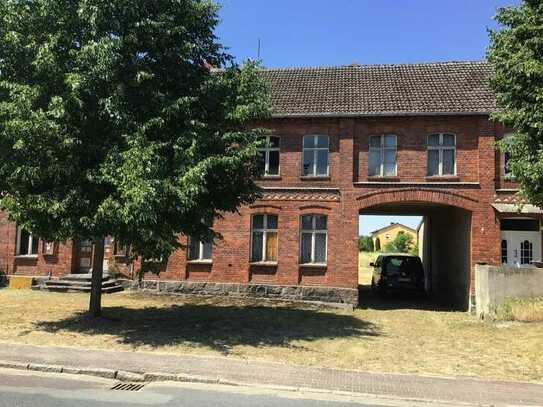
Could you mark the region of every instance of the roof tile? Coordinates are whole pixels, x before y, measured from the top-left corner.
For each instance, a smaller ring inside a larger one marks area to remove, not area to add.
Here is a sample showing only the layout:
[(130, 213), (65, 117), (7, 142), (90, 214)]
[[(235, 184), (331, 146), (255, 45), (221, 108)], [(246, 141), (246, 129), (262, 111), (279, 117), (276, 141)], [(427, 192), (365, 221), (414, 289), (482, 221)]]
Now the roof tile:
[(269, 85), (272, 96), (274, 117), (342, 116), (405, 115), (436, 114), (487, 114), (497, 110), (496, 99), (489, 85), (489, 78), (493, 71), (489, 63), (482, 61), (382, 65), (351, 65), (334, 67), (290, 68), (264, 69), (262, 74)]

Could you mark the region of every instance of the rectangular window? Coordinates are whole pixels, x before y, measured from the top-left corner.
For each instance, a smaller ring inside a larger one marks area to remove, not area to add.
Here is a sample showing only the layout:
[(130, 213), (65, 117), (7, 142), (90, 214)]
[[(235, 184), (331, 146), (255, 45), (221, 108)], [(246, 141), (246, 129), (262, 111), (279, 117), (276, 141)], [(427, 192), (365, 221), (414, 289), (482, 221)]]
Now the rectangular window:
[(256, 214), (252, 216), (251, 237), (251, 262), (276, 262), (278, 257), (278, 216), (270, 214)]
[(38, 252), (39, 239), (27, 231), (19, 227), (17, 228), (16, 249), (16, 256), (37, 256)]
[(204, 242), (195, 238), (189, 237), (188, 242), (188, 261), (212, 261), (212, 242)]
[(301, 249), (300, 260), (301, 264), (326, 264), (327, 258), (327, 217), (324, 215), (312, 215), (303, 215), (301, 218)]
[(264, 176), (278, 176), (280, 173), (280, 142), (279, 137), (273, 136), (267, 136), (262, 138), (264, 142), (264, 146), (259, 149), (260, 163), (261, 168), (260, 173)]
[(456, 175), (456, 144), (455, 135), (451, 134), (440, 133), (428, 136), (427, 143), (428, 153), (427, 170), (428, 176), (437, 176)]
[(128, 254), (128, 250), (127, 246), (123, 245), (114, 238), (113, 241), (113, 255), (117, 257), (126, 257)]
[[(503, 168), (504, 176), (507, 178), (513, 178), (512, 175), (511, 171), (509, 167), (510, 153), (506, 151), (503, 154)], [(511, 134), (505, 134), (503, 138), (504, 143), (508, 143), (511, 142), (513, 135)]]
[(377, 136), (370, 136), (369, 145), (368, 176), (396, 176), (397, 174), (396, 152), (397, 148), (397, 137), (394, 135), (381, 135)]
[(322, 135), (309, 135), (303, 137), (303, 159), (302, 176), (328, 176), (329, 172), (329, 137)]

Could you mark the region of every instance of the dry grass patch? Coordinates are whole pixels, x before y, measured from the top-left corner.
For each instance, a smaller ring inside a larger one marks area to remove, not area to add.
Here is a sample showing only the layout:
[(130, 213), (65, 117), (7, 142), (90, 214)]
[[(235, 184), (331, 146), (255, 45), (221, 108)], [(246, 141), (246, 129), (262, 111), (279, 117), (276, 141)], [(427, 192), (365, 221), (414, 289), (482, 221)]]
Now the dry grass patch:
[(373, 271), (373, 268), (369, 264), (375, 260), (378, 254), (377, 252), (359, 252), (358, 263), (358, 281), (360, 285), (370, 285)]
[(372, 300), (369, 293), (363, 295), (367, 302), (354, 312), (306, 305), (295, 307), (291, 304), (266, 303), (261, 300), (243, 301), (224, 298), (191, 298), (147, 296), (123, 293), (104, 297), (104, 313), (107, 318), (95, 322), (83, 316), (88, 302), (88, 295), (50, 293), (1, 289), (0, 294), (0, 341), (47, 345), (64, 345), (97, 348), (217, 355), (382, 372), (390, 372), (480, 376), (494, 378), (538, 381), (543, 377), (543, 354), (541, 350), (543, 323), (525, 324), (513, 323), (506, 326), (480, 322), (469, 314), (436, 309), (427, 303), (414, 304), (410, 299), (388, 299), (383, 302)]
[(543, 298), (531, 298), (529, 299), (510, 299), (503, 304), (497, 307), (496, 313), (497, 319), (502, 320), (510, 321), (533, 322), (543, 322)]

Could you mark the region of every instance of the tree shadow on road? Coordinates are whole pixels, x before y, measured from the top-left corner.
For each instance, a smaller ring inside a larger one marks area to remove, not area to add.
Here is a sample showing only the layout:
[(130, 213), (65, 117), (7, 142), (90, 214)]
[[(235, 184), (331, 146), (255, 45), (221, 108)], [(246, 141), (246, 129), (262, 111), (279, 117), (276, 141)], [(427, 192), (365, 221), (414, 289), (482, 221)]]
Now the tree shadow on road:
[(262, 306), (202, 304), (165, 304), (167, 305), (142, 308), (108, 307), (104, 309), (105, 318), (95, 320), (88, 318), (85, 313), (76, 313), (67, 318), (56, 321), (42, 321), (35, 323), (35, 329), (53, 333), (65, 332), (89, 335), (113, 335), (119, 338), (119, 342), (135, 347), (144, 346), (154, 347), (184, 345), (189, 346), (205, 346), (225, 354), (229, 354), (235, 345), (244, 345), (256, 347), (271, 346), (294, 348), (301, 347), (292, 341), (301, 340), (312, 341), (327, 338), (345, 338), (349, 337), (370, 338), (380, 335), (379, 329), (370, 322), (357, 318), (350, 312), (313, 309), (302, 309), (289, 306)]

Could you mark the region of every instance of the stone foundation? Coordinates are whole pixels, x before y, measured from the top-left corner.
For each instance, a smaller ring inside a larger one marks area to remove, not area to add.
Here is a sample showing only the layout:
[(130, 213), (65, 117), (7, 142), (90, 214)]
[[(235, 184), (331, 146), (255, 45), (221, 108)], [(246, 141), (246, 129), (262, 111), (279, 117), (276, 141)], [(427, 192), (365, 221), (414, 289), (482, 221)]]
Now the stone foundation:
[(259, 284), (247, 284), (204, 282), (172, 281), (144, 280), (140, 288), (137, 281), (122, 279), (117, 280), (126, 289), (133, 289), (156, 293), (176, 295), (230, 296), (240, 298), (265, 298), (282, 300), (322, 302), (337, 304), (346, 304), (354, 306), (358, 305), (358, 290), (346, 288), (307, 286), (290, 286)]

